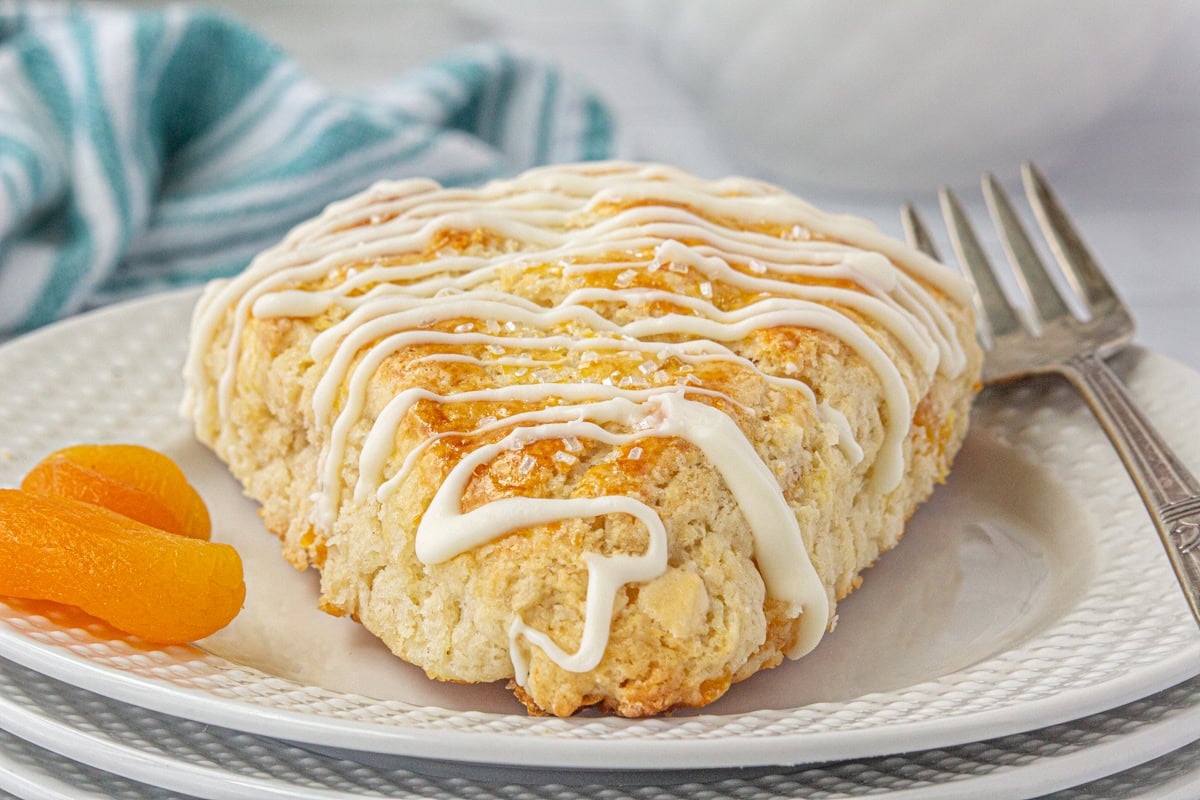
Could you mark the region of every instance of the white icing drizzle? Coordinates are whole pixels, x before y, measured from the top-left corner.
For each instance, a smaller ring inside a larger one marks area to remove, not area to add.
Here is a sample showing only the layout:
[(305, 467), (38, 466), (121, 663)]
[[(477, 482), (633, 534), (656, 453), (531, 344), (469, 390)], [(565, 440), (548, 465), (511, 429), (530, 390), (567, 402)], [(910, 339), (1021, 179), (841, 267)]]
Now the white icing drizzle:
[[(817, 644), (830, 618), (828, 595), (810, 560), (797, 520), (773, 474), (733, 418), (757, 412), (695, 377), (695, 369), (719, 363), (805, 399), (853, 466), (865, 456), (844, 413), (819, 399), (791, 365), (780, 375), (732, 347), (758, 330), (784, 326), (821, 330), (851, 348), (878, 376), (885, 403), (883, 443), (870, 465), (871, 488), (886, 493), (899, 483), (913, 406), (898, 366), (858, 318), (868, 319), (909, 354), (917, 370), (955, 375), (966, 363), (952, 323), (928, 287), (966, 305), (969, 291), (957, 275), (857, 218), (826, 214), (772, 186), (744, 179), (705, 181), (664, 166), (611, 163), (542, 168), (476, 189), (445, 189), (423, 179), (380, 184), (300, 226), (235, 279), (210, 285), (194, 315), (185, 404), (201, 426), (219, 423), (228, 412), (239, 358), (239, 339), (248, 319), (332, 315), (310, 350), (322, 373), (311, 402), (321, 440), (314, 524), (328, 536), (343, 500), (340, 487), (352, 438), (361, 445), (352, 491), (355, 503), (385, 502), (434, 443), (452, 436), (478, 442), (451, 470), (419, 521), (415, 555), (432, 566), (517, 531), (561, 520), (628, 513), (647, 530), (647, 546), (642, 554), (582, 554), (588, 575), (583, 631), (573, 653), (515, 613), (508, 632), (514, 671), (520, 684), (527, 679), (531, 646), (565, 669), (585, 672), (599, 665), (608, 643), (615, 594), (627, 583), (653, 580), (666, 570), (667, 530), (656, 511), (632, 497), (612, 496), (560, 499), (510, 496), (463, 514), (461, 500), (476, 469), (536, 441), (563, 439), (559, 462), (574, 465), (585, 442), (600, 443), (640, 458), (646, 437), (677, 437), (696, 445), (719, 471), (750, 525), (757, 564), (767, 592), (800, 618), (800, 634), (789, 656), (802, 655)], [(406, 366), (460, 364), (498, 385), (448, 393), (413, 385), (368, 416), (368, 385), (382, 365), (407, 352)], [(479, 419), (466, 431), (437, 433), (412, 447), (389, 476), (397, 429), (420, 401), (533, 406)], [(580, 285), (551, 304), (539, 303), (503, 287), (527, 270), (548, 270)], [(216, 420), (197, 398), (203, 385), (202, 359), (226, 315), (232, 315), (225, 363), (216, 388)], [(602, 379), (580, 380), (578, 368), (595, 362), (599, 352), (637, 367)], [(482, 250), (439, 245), (443, 236), (483, 231), (500, 243)], [(785, 234), (740, 228), (773, 225)], [(521, 468), (537, 468), (526, 454)]]
[(621, 445), (646, 436), (680, 437), (694, 443), (715, 464), (747, 518), (754, 536), (754, 555), (769, 594), (789, 604), (793, 616), (803, 613), (800, 645), (792, 655), (802, 655), (819, 641), (829, 615), (826, 592), (808, 557), (797, 521), (772, 474), (728, 414), (706, 404), (686, 399), (680, 390), (654, 395), (640, 405), (622, 399), (588, 409), (594, 417), (643, 430), (617, 435), (584, 418), (556, 423), (550, 410), (529, 413), (527, 420), (540, 424), (517, 428), (500, 441), (477, 448), (459, 462), (436, 493), (417, 530), (416, 553), (423, 562), (434, 565), (516, 530), (565, 519), (626, 512), (646, 525), (650, 541), (643, 555), (602, 556), (592, 553), (584, 555), (589, 574), (584, 627), (579, 647), (572, 655), (517, 616), (510, 627), (510, 646), (518, 684), (525, 684), (528, 661), (519, 644), (522, 637), (535, 644), (563, 668), (576, 671), (592, 670), (604, 656), (615, 593), (626, 583), (651, 580), (667, 569), (667, 534), (656, 512), (641, 502), (624, 496), (562, 499), (504, 498), (463, 514), (460, 501), (475, 470), (500, 454), (538, 440), (571, 437)]

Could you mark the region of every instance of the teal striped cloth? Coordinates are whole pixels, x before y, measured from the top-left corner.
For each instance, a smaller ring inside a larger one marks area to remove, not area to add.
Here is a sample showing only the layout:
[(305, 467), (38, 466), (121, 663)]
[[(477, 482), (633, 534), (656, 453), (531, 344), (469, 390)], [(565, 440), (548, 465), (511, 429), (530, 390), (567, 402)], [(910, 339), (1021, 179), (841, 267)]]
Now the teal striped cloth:
[(613, 154), (613, 119), (598, 98), (538, 61), (493, 45), (470, 48), (354, 97), (330, 93), (304, 74), (301, 66), (251, 30), (227, 18), (191, 5), (146, 12), (105, 6), (0, 2), (0, 337), (121, 298), (235, 273), (295, 224), (319, 212), (326, 203), (386, 178), (429, 176), (449, 185), (476, 183), (538, 164), (606, 158)]

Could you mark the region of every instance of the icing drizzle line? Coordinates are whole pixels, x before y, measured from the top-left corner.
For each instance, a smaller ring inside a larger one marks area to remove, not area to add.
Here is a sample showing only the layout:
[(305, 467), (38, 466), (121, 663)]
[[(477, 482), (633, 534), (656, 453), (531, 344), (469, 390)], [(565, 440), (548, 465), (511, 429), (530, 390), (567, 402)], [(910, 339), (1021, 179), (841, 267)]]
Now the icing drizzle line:
[[(386, 499), (432, 442), (450, 435), (506, 434), (467, 453), (443, 482), (417, 528), (416, 555), (424, 564), (438, 563), (517, 530), (560, 520), (623, 513), (637, 518), (648, 532), (646, 551), (637, 555), (583, 554), (588, 573), (584, 628), (578, 648), (571, 653), (515, 614), (508, 633), (517, 683), (527, 681), (530, 644), (567, 670), (588, 671), (600, 663), (607, 644), (615, 595), (626, 583), (653, 580), (667, 569), (667, 534), (661, 519), (651, 507), (626, 496), (559, 499), (510, 496), (463, 514), (462, 499), (474, 470), (508, 451), (548, 439), (630, 446), (649, 436), (686, 438), (718, 468), (752, 529), (757, 564), (769, 595), (783, 601), (801, 621), (793, 658), (813, 649), (830, 617), (827, 593), (807, 554), (802, 533), (777, 480), (730, 415), (719, 407), (750, 409), (695, 379), (694, 369), (717, 361), (736, 365), (770, 384), (805, 396), (852, 464), (864, 457), (846, 418), (792, 376), (766, 373), (728, 345), (764, 328), (794, 326), (824, 331), (851, 347), (878, 375), (886, 403), (884, 442), (871, 467), (872, 488), (886, 493), (898, 485), (912, 407), (897, 365), (855, 319), (862, 316), (892, 335), (926, 373), (956, 374), (966, 362), (950, 319), (918, 279), (962, 304), (969, 299), (960, 277), (857, 218), (826, 214), (776, 188), (743, 178), (707, 182), (668, 167), (610, 162), (538, 169), (476, 190), (444, 189), (424, 179), (385, 183), (331, 207), (259, 257), (237, 278), (209, 286), (195, 313), (184, 406), (202, 426), (221, 421), (230, 405), (242, 331), (249, 317), (317, 317), (331, 311), (341, 317), (314, 339), (310, 353), (324, 370), (313, 397), (313, 415), (322, 436), (315, 524), (328, 535), (341, 502), (340, 475), (351, 431), (364, 415), (369, 380), (390, 357), (414, 347), (437, 350), (418, 359), (504, 368), (507, 384), (445, 394), (417, 387), (401, 391), (371, 421), (359, 455), (354, 500)], [(470, 430), (431, 437), (410, 451), (392, 476), (385, 475), (398, 426), (418, 401), (542, 404), (537, 410), (479, 420)], [(548, 268), (580, 286), (547, 306), (503, 289), (505, 277)], [(203, 389), (202, 359), (227, 313), (233, 313), (227, 359), (216, 386), (216, 421), (196, 398)], [(639, 365), (614, 379), (556, 382), (556, 364), (596, 362), (599, 352)], [(430, 254), (442, 236), (487, 231), (505, 244), (481, 255), (471, 247)], [(665, 307), (664, 313), (616, 321), (620, 308)], [(734, 292), (744, 303), (723, 309), (715, 296)]]

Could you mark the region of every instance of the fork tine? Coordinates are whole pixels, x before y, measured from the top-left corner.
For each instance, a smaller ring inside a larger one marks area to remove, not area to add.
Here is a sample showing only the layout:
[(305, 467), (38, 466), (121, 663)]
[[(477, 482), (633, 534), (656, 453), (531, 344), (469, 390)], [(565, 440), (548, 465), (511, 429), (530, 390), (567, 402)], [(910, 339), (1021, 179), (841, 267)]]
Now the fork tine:
[(901, 208), (902, 222), (906, 239), (910, 245), (918, 249), (935, 260), (941, 260), (937, 248), (927, 227), (916, 210), (911, 203), (905, 203)]
[[(941, 260), (938, 249), (928, 228), (916, 208), (911, 203), (905, 202), (901, 209), (902, 225), (907, 243), (935, 260)], [(979, 292), (977, 290), (972, 292), (972, 301), (976, 311), (976, 326), (979, 339), (985, 349), (990, 348), (992, 344), (991, 334)]]
[(944, 187), (939, 193), (939, 199), (954, 250), (967, 275), (975, 286), (987, 325), (995, 338), (1021, 329), (1022, 325), (1003, 291), (958, 199), (950, 189)]
[(1040, 257), (1037, 253), (999, 182), (990, 172), (983, 178), (983, 191), (992, 217), (1001, 236), (1001, 240), (1024, 294), (1041, 320), (1050, 321), (1070, 314), (1058, 290), (1052, 282)]
[(1121, 300), (1101, 270), (1042, 174), (1030, 161), (1022, 164), (1022, 176), (1027, 196), (1050, 248), (1076, 293), (1083, 298), (1091, 315), (1096, 316), (1116, 306), (1124, 310)]

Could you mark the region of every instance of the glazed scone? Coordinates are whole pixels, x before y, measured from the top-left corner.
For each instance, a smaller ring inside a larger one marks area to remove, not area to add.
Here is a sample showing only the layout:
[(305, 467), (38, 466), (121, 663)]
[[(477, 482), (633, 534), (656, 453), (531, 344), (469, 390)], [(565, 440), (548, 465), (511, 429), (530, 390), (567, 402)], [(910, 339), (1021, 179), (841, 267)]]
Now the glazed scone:
[(187, 367), (188, 407), (199, 438), (216, 451), (256, 501), (292, 565), (321, 569), (321, 609), (355, 617), (400, 656), (442, 681), (509, 681), (531, 712), (567, 715), (589, 705), (630, 717), (710, 703), (737, 681), (812, 649), (835, 620), (836, 602), (858, 586), (861, 572), (901, 538), (906, 520), (944, 477), (965, 434), (981, 363), (967, 287), (956, 274), (856, 218), (826, 214), (773, 186), (746, 179), (706, 181), (668, 167), (610, 162), (543, 168), (475, 189), (446, 189), (424, 179), (384, 183), (328, 209), (258, 257), (239, 278), (210, 284), (195, 312)]

